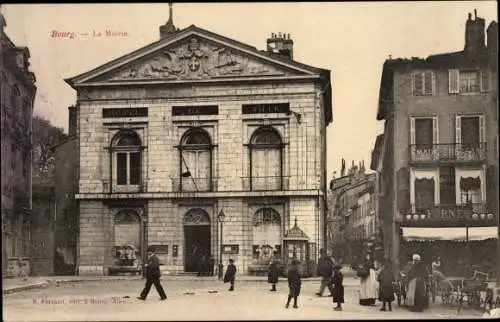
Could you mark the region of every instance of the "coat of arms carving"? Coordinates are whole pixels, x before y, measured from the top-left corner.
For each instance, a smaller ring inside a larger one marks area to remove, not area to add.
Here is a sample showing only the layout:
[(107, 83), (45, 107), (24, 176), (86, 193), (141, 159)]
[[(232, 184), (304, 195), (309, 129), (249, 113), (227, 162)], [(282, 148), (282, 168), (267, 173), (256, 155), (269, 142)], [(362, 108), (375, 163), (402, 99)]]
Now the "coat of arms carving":
[(275, 68), (270, 67), (249, 59), (249, 58), (237, 53), (230, 49), (217, 44), (204, 41), (197, 37), (192, 36), (183, 43), (177, 47), (162, 50), (154, 54), (154, 56), (136, 63), (135, 65), (115, 75), (111, 80), (144, 79), (199, 79), (215, 77), (263, 74), (284, 74)]

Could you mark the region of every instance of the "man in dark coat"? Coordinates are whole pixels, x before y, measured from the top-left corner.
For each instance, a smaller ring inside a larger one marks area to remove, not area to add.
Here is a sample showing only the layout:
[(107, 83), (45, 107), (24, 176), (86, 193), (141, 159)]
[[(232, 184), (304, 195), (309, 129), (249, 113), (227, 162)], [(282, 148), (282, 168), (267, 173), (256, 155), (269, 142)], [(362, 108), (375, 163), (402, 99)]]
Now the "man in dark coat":
[(341, 271), (342, 266), (338, 265), (334, 265), (333, 286), (333, 303), (336, 303), (337, 305), (334, 309), (338, 311), (342, 311), (342, 303), (344, 303), (344, 294), (343, 275)]
[(377, 278), (379, 282), (379, 299), (383, 304), (381, 311), (386, 311), (386, 303), (388, 306), (389, 311), (392, 311), (392, 303), (395, 299), (394, 295), (394, 291), (395, 277), (392, 268), (392, 263), (388, 260), (386, 260)]
[(166, 300), (167, 296), (160, 282), (160, 263), (159, 259), (156, 255), (153, 250), (148, 250), (148, 261), (146, 265), (146, 282), (145, 286), (140, 295), (138, 299), (142, 300), (146, 300), (148, 294), (150, 290), (153, 283), (159, 295), (161, 300)]
[(272, 287), (270, 291), (275, 292), (276, 292), (276, 285), (279, 279), (279, 269), (277, 261), (273, 258), (271, 261), (269, 268), (268, 277), (268, 283), (272, 284)]
[(292, 297), (294, 301), (293, 307), (298, 309), (297, 300), (300, 294), (301, 286), (301, 276), (299, 269), (299, 260), (293, 259), (291, 263), (292, 267), (288, 270), (287, 274), (289, 290), (288, 299), (285, 307), (288, 308)]
[(228, 264), (224, 278), (224, 283), (228, 283), (229, 282), (231, 286), (230, 285), (229, 291), (234, 291), (235, 276), (237, 271), (235, 264), (234, 266), (234, 261), (233, 259), (229, 259), (229, 264)]
[(333, 294), (332, 279), (333, 267), (334, 263), (333, 262), (324, 249), (320, 249), (321, 256), (318, 262), (318, 275), (322, 277), (320, 288), (316, 295), (321, 297), (323, 294), (325, 288), (328, 287), (331, 297)]

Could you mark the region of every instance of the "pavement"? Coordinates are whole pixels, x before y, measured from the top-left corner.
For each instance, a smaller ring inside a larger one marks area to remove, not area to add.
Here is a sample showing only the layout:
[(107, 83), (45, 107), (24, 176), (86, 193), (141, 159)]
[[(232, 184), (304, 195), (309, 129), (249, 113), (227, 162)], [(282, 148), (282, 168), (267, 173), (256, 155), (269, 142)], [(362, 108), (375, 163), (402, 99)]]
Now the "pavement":
[(403, 319), (448, 319), (477, 318), (481, 316), (480, 312), (464, 309), (458, 314), (456, 309), (446, 307), (436, 304), (422, 313), (412, 313), (394, 304), (393, 312), (379, 312), (380, 304), (374, 307), (363, 307), (358, 304), (359, 280), (351, 277), (345, 278), (345, 301), (342, 312), (334, 311), (331, 297), (318, 297), (314, 295), (319, 286), (319, 279), (305, 279), (299, 300), (299, 309), (284, 307), (288, 291), (284, 278), (278, 284), (278, 292), (270, 292), (266, 277), (238, 277), (236, 283), (236, 291), (228, 292), (228, 285), (212, 277), (162, 276), (162, 283), (168, 294), (167, 301), (160, 301), (156, 291), (152, 290), (146, 301), (135, 299), (144, 285), (144, 280), (136, 277), (122, 277), (93, 279), (87, 278), (85, 282), (66, 279), (61, 283), (52, 282), (43, 288), (37, 288), (3, 295), (3, 317), (5, 321), (87, 321), (174, 320), (178, 321), (185, 320), (312, 320), (378, 319), (382, 320)]
[[(3, 294), (9, 294), (33, 289), (49, 287), (51, 285), (59, 285), (67, 283), (73, 283), (122, 280), (141, 280), (142, 276), (44, 276), (46, 277), (39, 276), (37, 277), (27, 277), (5, 278), (2, 279), (3, 289)], [(186, 275), (175, 275), (163, 274), (161, 279), (165, 281), (209, 281), (207, 280), (217, 281), (218, 277), (201, 277)], [(264, 282), (267, 283), (267, 276), (258, 276), (238, 275), (238, 281)], [(344, 268), (343, 273), (347, 281), (355, 281), (355, 272), (348, 268)], [(303, 278), (303, 282), (318, 282), (322, 279), (319, 277), (312, 277), (308, 278)], [(356, 285), (359, 283), (357, 280)]]

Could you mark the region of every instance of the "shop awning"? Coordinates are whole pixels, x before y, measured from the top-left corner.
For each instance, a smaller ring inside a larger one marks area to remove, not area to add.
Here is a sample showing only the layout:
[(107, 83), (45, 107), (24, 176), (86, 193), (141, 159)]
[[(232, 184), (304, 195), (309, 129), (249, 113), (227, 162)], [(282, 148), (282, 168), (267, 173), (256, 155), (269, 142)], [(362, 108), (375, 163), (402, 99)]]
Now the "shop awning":
[[(403, 227), (403, 237), (407, 240), (466, 240), (466, 228), (464, 227), (431, 228)], [(468, 232), (469, 240), (481, 240), (498, 237), (497, 227), (469, 227)]]

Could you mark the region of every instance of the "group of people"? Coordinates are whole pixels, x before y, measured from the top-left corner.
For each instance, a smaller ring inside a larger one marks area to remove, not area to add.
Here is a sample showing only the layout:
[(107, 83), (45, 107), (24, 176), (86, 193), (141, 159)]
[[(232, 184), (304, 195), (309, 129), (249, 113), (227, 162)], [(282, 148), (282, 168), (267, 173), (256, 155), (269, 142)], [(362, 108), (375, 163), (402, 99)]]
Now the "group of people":
[(427, 266), (422, 260), (420, 255), (414, 254), (412, 257), (412, 262), (405, 268), (400, 281), (397, 281), (393, 269), (393, 265), (390, 260), (385, 259), (380, 268), (376, 268), (374, 261), (368, 258), (364, 264), (357, 268), (357, 276), (361, 278), (360, 287), (360, 305), (369, 306), (375, 305), (377, 298), (382, 304), (381, 311), (392, 310), (392, 303), (395, 299), (395, 287), (397, 282), (401, 282), (406, 294), (404, 305), (410, 310), (414, 312), (421, 312), (428, 307), (429, 299), (429, 276), (436, 276), (437, 279), (444, 278), (442, 274), (439, 270), (440, 263), (439, 258), (435, 258), (432, 265), (432, 275)]
[[(392, 263), (387, 258), (380, 269), (376, 269), (374, 261), (368, 257), (364, 264), (356, 268), (357, 274), (360, 279), (360, 293), (359, 304), (365, 306), (374, 306), (377, 299), (382, 302), (381, 311), (392, 310), (392, 303), (395, 299), (394, 288), (396, 281)], [(406, 299), (406, 305), (415, 312), (422, 312), (428, 303), (428, 286), (429, 272), (425, 264), (418, 254), (414, 254), (412, 263), (404, 280), (407, 286)], [(317, 270), (318, 274), (322, 277), (320, 288), (316, 295), (321, 296), (326, 288), (328, 288), (335, 304), (334, 309), (340, 311), (344, 302), (344, 293), (343, 276), (340, 265), (334, 263), (322, 248)], [(145, 300), (153, 284), (161, 298), (161, 300), (166, 300), (167, 296), (160, 282), (159, 258), (150, 250), (146, 266), (146, 283), (138, 299)], [(299, 260), (293, 259), (287, 273), (287, 278), (289, 291), (285, 307), (288, 308), (293, 298), (293, 308), (298, 308), (298, 299), (302, 286), (300, 266)], [(233, 259), (229, 259), (223, 281), (225, 283), (230, 283), (229, 291), (234, 291), (235, 282), (237, 270)], [(280, 270), (276, 261), (271, 259), (268, 276), (268, 281), (271, 285), (271, 291), (275, 292), (279, 278)], [(438, 266), (437, 262), (433, 267), (437, 270)]]

